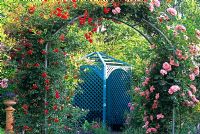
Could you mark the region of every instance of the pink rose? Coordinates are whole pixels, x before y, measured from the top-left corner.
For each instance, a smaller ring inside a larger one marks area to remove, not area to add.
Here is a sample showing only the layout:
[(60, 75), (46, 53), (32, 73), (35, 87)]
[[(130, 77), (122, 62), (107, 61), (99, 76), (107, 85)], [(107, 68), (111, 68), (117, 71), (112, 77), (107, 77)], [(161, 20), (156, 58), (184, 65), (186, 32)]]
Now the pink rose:
[(177, 67), (179, 66), (179, 63), (175, 63), (174, 59), (170, 58), (170, 64)]
[(150, 88), (150, 92), (153, 92), (155, 90), (154, 86), (151, 86)]
[(150, 120), (153, 121), (153, 115), (150, 115)]
[(158, 120), (164, 118), (164, 115), (161, 113), (157, 115), (157, 118)]
[(188, 91), (188, 96), (191, 97), (194, 95), (192, 93), (189, 89)]
[(143, 97), (145, 96), (145, 92), (140, 92), (140, 96), (144, 96)]
[(190, 79), (190, 80), (194, 81), (195, 79), (195, 74), (193, 73), (189, 75)]
[(160, 72), (163, 76), (166, 75), (167, 75), (167, 71), (163, 69), (161, 69)]
[(133, 106), (132, 105), (129, 101), (128, 106), (129, 107)]
[(139, 87), (135, 87), (134, 91), (135, 89), (135, 92), (139, 92), (140, 90), (140, 88)]
[(167, 11), (170, 15), (175, 16), (177, 15), (177, 13), (176, 9), (172, 8), (168, 8)]
[(197, 67), (199, 66), (195, 67), (193, 71), (196, 76), (200, 75), (199, 74), (199, 67)]
[(160, 96), (159, 97), (159, 93), (157, 93), (155, 97), (156, 100), (158, 100)]
[(196, 93), (197, 89), (195, 88), (197, 87), (191, 84), (190, 87), (191, 88), (193, 93)]
[(154, 132), (152, 133), (157, 132), (157, 129), (155, 128), (148, 128), (146, 132), (146, 134), (150, 133)]
[(163, 69), (167, 71), (167, 72), (172, 70), (171, 66), (168, 62), (164, 62), (166, 63), (163, 63)]
[(160, 1), (158, 0), (153, 0), (152, 3), (153, 1), (153, 5), (157, 6), (155, 7), (160, 7)]
[(175, 30), (178, 31), (185, 32), (186, 30), (186, 28), (182, 25), (176, 25)]
[(154, 11), (154, 7), (153, 3), (150, 3), (149, 5), (149, 9), (152, 13)]
[(154, 100), (154, 102), (152, 106), (152, 109), (157, 109), (158, 105), (158, 101), (156, 100)]
[(1, 88), (7, 88), (8, 86), (8, 82), (7, 84), (8, 81), (9, 80), (5, 78), (1, 80), (0, 84)]
[(130, 111), (133, 111), (134, 110), (134, 106), (131, 106), (130, 109)]
[(143, 120), (145, 123), (148, 119), (148, 116), (144, 116)]
[(199, 103), (199, 101), (194, 94), (192, 97), (192, 101), (195, 103)]
[(119, 7), (114, 8), (116, 9), (112, 9), (113, 14), (119, 14), (121, 12), (121, 8)]
[(173, 87), (172, 85), (168, 91), (168, 93), (172, 95), (174, 93), (180, 90), (180, 87), (177, 85), (173, 85)]
[(196, 36), (199, 40), (200, 38), (200, 30), (196, 29)]

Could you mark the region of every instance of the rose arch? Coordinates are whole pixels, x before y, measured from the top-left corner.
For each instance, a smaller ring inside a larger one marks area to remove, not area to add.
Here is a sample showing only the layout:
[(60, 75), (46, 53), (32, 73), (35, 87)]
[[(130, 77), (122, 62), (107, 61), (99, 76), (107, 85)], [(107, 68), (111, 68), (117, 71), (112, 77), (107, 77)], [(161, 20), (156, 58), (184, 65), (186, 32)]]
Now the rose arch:
[[(154, 0), (148, 1), (110, 1), (84, 2), (73, 0), (71, 1), (66, 1), (50, 2), (44, 1), (41, 3), (23, 8), (19, 12), (24, 14), (16, 13), (15, 21), (6, 26), (9, 32), (8, 34), (16, 39), (17, 43), (15, 50), (11, 54), (12, 59), (16, 61), (18, 65), (17, 76), (17, 81), (18, 87), (15, 92), (19, 95), (18, 107), (16, 117), (16, 128), (19, 130), (23, 129), (28, 132), (34, 131), (36, 133), (65, 133), (71, 127), (66, 125), (71, 117), (75, 116), (70, 113), (76, 113), (72, 106), (67, 104), (65, 95), (70, 94), (65, 88), (65, 84), (64, 79), (66, 71), (66, 67), (64, 61), (66, 53), (62, 51), (60, 44), (67, 42), (65, 36), (68, 32), (69, 26), (76, 24), (81, 28), (87, 27), (91, 30), (83, 36), (91, 43), (93, 42), (92, 37), (104, 20), (112, 20), (118, 23), (126, 24), (135, 30), (148, 41), (156, 55), (146, 71), (146, 75), (143, 82), (135, 87), (131, 94), (140, 96), (140, 104), (129, 104), (130, 108), (137, 107), (141, 107), (144, 111), (144, 127), (147, 133), (169, 133), (168, 126), (175, 123), (174, 118), (175, 111), (179, 110), (182, 112), (187, 110), (199, 103), (198, 99), (195, 95), (196, 91), (197, 81), (199, 78), (199, 68), (194, 62), (193, 58), (199, 52), (196, 38), (200, 38), (200, 32), (198, 29), (188, 28), (197, 36), (185, 41), (187, 29), (180, 23), (176, 20), (177, 12), (173, 6), (174, 2)], [(161, 5), (168, 2), (168, 6)], [(163, 27), (167, 24), (167, 30)], [(178, 41), (174, 41), (177, 35)], [(175, 20), (176, 25), (172, 24)], [(105, 117), (103, 120), (105, 126)]]

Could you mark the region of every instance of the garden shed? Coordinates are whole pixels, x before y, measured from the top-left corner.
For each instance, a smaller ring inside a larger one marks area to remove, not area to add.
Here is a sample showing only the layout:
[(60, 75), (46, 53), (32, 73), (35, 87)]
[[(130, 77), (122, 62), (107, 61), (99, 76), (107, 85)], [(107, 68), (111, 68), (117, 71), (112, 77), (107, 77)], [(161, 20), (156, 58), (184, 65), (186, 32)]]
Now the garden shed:
[(124, 122), (124, 113), (130, 110), (127, 105), (130, 101), (130, 97), (128, 93), (131, 87), (131, 66), (126, 63), (116, 59), (101, 52), (94, 52), (84, 57), (83, 59), (86, 59), (86, 63), (80, 67), (80, 77), (81, 81), (79, 84), (78, 89), (75, 95), (74, 100), (74, 104), (79, 107), (84, 109), (88, 109), (90, 111), (87, 116), (87, 120), (91, 121), (95, 120), (96, 121), (102, 120), (104, 127), (106, 124), (111, 125), (122, 125)]

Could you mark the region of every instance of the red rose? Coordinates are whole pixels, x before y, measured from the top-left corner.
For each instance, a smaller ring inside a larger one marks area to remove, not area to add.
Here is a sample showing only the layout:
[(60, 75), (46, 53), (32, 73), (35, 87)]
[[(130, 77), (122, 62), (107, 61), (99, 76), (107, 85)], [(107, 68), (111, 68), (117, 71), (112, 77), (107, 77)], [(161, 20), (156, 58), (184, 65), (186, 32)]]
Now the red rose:
[(28, 130), (30, 128), (27, 126), (23, 126), (24, 131), (25, 130)]
[(48, 54), (47, 53), (45, 50), (43, 50), (40, 52), (44, 55)]
[(46, 78), (47, 77), (47, 73), (45, 72), (43, 72), (42, 75), (43, 78)]
[(88, 23), (91, 24), (93, 20), (93, 18), (88, 18)]
[(77, 0), (73, 0), (71, 1), (75, 3), (76, 1)]
[(61, 41), (64, 41), (65, 37), (64, 33), (63, 35), (62, 33), (59, 38)]
[(27, 104), (23, 104), (23, 107), (22, 105), (23, 110), (27, 111), (28, 109), (28, 105)]
[(28, 10), (29, 13), (32, 14), (35, 12), (36, 8), (36, 6), (30, 6)]
[(84, 17), (80, 17), (79, 19), (79, 23), (80, 25), (84, 25), (86, 20)]
[(41, 65), (39, 63), (35, 63), (34, 66), (35, 67), (39, 67)]
[(58, 47), (57, 49), (56, 47), (53, 51), (53, 52), (58, 53), (59, 51)]
[(97, 32), (97, 27), (96, 27), (94, 28), (93, 28), (92, 32)]
[(48, 113), (48, 110), (44, 110), (45, 115), (49, 114)]
[(93, 43), (93, 40), (91, 39), (87, 40), (91, 43)]
[(69, 14), (70, 13), (66, 12), (60, 16), (62, 17), (60, 18), (64, 19), (68, 19), (69, 18)]
[(33, 54), (33, 50), (31, 50), (27, 51), (28, 56), (29, 55), (32, 55)]
[(42, 38), (38, 40), (39, 45), (40, 44), (44, 44), (44, 38), (43, 40)]
[(56, 112), (58, 109), (57, 105), (54, 105), (53, 108)]
[(49, 86), (45, 86), (45, 90), (48, 91), (49, 90)]
[(106, 8), (106, 6), (103, 11), (106, 15), (107, 14), (109, 13), (111, 9), (110, 8)]
[(59, 119), (58, 118), (54, 118), (54, 122), (57, 123), (59, 122)]
[(55, 94), (55, 98), (58, 99), (60, 98), (60, 95), (58, 91), (56, 91)]
[(46, 84), (49, 84), (50, 82), (47, 78), (45, 81)]
[(33, 84), (32, 88), (34, 89), (38, 89), (38, 88), (37, 84)]

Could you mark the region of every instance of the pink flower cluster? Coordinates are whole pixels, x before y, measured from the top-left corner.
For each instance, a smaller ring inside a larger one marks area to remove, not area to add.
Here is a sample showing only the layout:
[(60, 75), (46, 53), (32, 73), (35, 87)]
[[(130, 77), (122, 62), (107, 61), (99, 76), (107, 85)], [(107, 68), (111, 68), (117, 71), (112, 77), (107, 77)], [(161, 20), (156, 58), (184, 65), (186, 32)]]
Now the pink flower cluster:
[(190, 80), (193, 81), (195, 80), (195, 77), (199, 75), (199, 67), (197, 66), (192, 70), (194, 71), (190, 74), (189, 75)]
[(173, 87), (172, 85), (168, 91), (169, 94), (171, 95), (176, 92), (180, 90), (180, 87), (177, 85), (173, 85)]
[(186, 56), (184, 57), (182, 53), (182, 50), (176, 49), (176, 56), (180, 59), (187, 60), (188, 56)]
[(148, 84), (150, 80), (151, 79), (147, 77), (143, 83), (141, 84), (144, 86), (148, 85)]
[(199, 40), (200, 38), (200, 30), (196, 29), (196, 36)]
[(172, 8), (167, 8), (167, 11), (170, 15), (175, 16), (177, 15), (177, 13), (176, 9)]
[(128, 108), (129, 106), (131, 112), (132, 111), (134, 110), (134, 105), (130, 103), (128, 103)]
[(154, 133), (158, 131), (157, 130), (156, 128), (149, 128), (146, 130), (146, 134), (150, 133)]
[(199, 103), (199, 101), (193, 93), (197, 92), (196, 91), (196, 87), (194, 85), (190, 85), (190, 86), (192, 90), (193, 91), (188, 90), (188, 95), (192, 100), (194, 103)]
[(140, 89), (139, 87), (135, 87), (134, 91), (137, 93), (141, 90)]
[(1, 88), (7, 88), (8, 86), (8, 79), (5, 78), (1, 80), (0, 83)]
[(175, 28), (176, 32), (177, 31), (185, 32), (186, 30), (186, 28), (182, 25), (176, 25)]
[(114, 8), (116, 9), (112, 9), (112, 13), (115, 14), (119, 14), (121, 12), (121, 8), (119, 7)]
[(172, 70), (172, 69), (171, 65), (167, 62), (163, 63), (163, 67), (162, 65), (163, 69), (160, 70), (160, 72), (163, 76), (168, 74), (166, 73)]
[(196, 55), (200, 50), (199, 49), (196, 45), (190, 45), (189, 48), (190, 50), (189, 51), (192, 55)]
[(157, 115), (157, 120), (165, 118), (163, 117), (165, 116), (161, 113)]
[(154, 5), (156, 7), (160, 7), (160, 1), (158, 0), (152, 0), (149, 5), (149, 9), (152, 13), (154, 10)]

